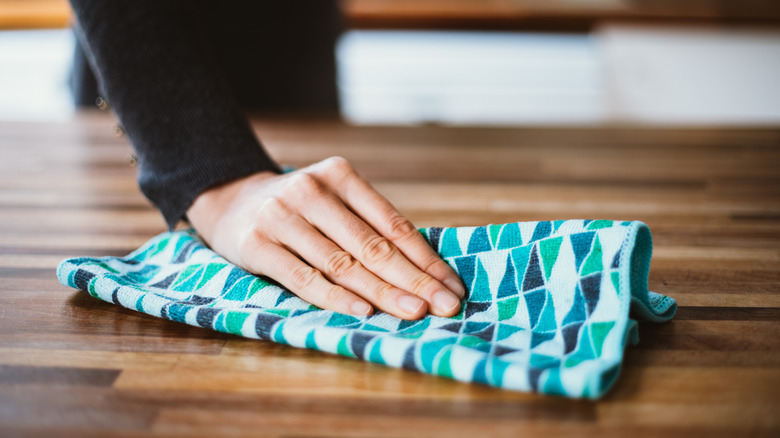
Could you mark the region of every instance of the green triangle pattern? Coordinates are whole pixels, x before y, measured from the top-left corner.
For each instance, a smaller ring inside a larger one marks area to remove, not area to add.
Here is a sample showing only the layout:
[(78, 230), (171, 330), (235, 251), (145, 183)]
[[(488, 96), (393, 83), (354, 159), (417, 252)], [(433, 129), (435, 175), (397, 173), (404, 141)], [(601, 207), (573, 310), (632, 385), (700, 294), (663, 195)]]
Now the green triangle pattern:
[(519, 297), (515, 296), (515, 297), (508, 298), (497, 302), (498, 310), (499, 313), (498, 318), (499, 321), (504, 321), (512, 318), (516, 314), (518, 307), (519, 301)]
[(589, 275), (603, 270), (602, 261), (603, 256), (602, 249), (598, 236), (596, 236), (592, 245), (591, 251), (589, 255), (581, 268), (580, 274), (583, 278)]
[(500, 232), (502, 228), (502, 225), (500, 225), (492, 224), (488, 226), (488, 231), (490, 239), (491, 246), (494, 248), (497, 246), (498, 242), (498, 237)]
[(549, 281), (552, 271), (552, 269), (556, 262), (563, 239), (563, 237), (557, 237), (555, 238), (550, 238), (542, 240), (539, 244), (540, 256), (541, 257), (544, 270), (544, 274), (547, 281)]

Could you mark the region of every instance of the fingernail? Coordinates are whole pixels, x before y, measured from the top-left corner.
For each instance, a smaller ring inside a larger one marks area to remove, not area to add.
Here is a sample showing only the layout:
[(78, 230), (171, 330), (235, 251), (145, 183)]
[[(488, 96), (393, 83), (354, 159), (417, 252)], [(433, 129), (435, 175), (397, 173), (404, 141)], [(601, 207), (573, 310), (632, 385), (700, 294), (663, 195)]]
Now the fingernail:
[(398, 305), (404, 310), (409, 313), (414, 314), (418, 313), (423, 305), (425, 304), (423, 300), (412, 296), (407, 295), (403, 295), (398, 298)]
[(447, 277), (443, 282), (446, 287), (461, 298), (461, 299), (465, 297), (465, 289), (459, 280), (451, 277)]
[(364, 302), (360, 301), (356, 301), (351, 304), (350, 309), (353, 315), (360, 316), (366, 316), (370, 314), (373, 308), (368, 304)]
[(448, 313), (460, 305), (460, 301), (454, 296), (451, 293), (442, 291), (443, 292), (437, 292), (433, 297), (433, 304), (436, 309), (443, 313)]

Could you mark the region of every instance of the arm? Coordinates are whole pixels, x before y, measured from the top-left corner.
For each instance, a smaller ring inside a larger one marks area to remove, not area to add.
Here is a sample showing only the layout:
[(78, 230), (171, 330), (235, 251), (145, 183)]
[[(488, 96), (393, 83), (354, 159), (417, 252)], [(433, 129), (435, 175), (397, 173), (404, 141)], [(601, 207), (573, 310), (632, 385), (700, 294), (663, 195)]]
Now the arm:
[(226, 259), (254, 273), (274, 278), (293, 292), (320, 307), (358, 315), (369, 315), (375, 307), (402, 318), (417, 319), (428, 311), (444, 317), (456, 314), (465, 291), (456, 274), (433, 250), (409, 222), (342, 159), (330, 159), (283, 176), (260, 146), (217, 64), (207, 41), (202, 41), (191, 2), (124, 0), (72, 0), (88, 54), (101, 84), (139, 156), (141, 189), (159, 207), (171, 227), (185, 215), (207, 243)]
[(134, 147), (139, 159), (139, 183), (143, 192), (160, 210), (171, 228), (181, 219), (195, 198), (207, 188), (261, 171), (278, 172), (278, 168), (261, 147), (218, 65), (207, 41), (202, 41), (197, 15), (193, 10), (199, 2), (134, 0), (71, 0), (78, 20), (78, 31), (100, 83)]

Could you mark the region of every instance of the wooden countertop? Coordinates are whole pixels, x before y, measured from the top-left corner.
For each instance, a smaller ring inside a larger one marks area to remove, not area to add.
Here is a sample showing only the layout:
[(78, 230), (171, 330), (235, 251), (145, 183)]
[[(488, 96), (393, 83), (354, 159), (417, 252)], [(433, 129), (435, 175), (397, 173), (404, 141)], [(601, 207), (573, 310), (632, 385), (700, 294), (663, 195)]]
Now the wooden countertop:
[(641, 324), (639, 346), (627, 349), (624, 370), (613, 390), (601, 402), (577, 401), (500, 390), (214, 332), (154, 318), (105, 303), (59, 284), (53, 269), (62, 258), (81, 255), (123, 255), (165, 229), (162, 220), (138, 192), (125, 138), (115, 136), (110, 115), (88, 112), (66, 123), (0, 123), (0, 436), (189, 436), (350, 437), (617, 436), (779, 436), (780, 426), (780, 129), (665, 129), (587, 128), (580, 129), (354, 128), (333, 121), (258, 120), (255, 125), (270, 150), (281, 161), (298, 166), (336, 153), (345, 156), (418, 225), (474, 225), (522, 220), (581, 218), (637, 219), (647, 222), (654, 234), (655, 250), (650, 277), (650, 289), (673, 296), (681, 304), (676, 319), (664, 325)]

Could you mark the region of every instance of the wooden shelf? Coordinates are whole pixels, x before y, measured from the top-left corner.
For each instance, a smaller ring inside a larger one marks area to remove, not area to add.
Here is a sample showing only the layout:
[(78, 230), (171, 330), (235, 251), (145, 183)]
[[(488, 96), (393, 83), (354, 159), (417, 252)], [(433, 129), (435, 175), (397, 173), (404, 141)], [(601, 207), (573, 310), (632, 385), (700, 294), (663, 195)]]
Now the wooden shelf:
[(69, 26), (72, 13), (67, 0), (0, 0), (0, 30), (21, 29), (62, 28)]
[(659, 23), (695, 23), (710, 24), (714, 23), (755, 24), (780, 24), (780, 3), (770, 0), (756, 0), (740, 2), (725, 2), (717, 0), (676, 1), (662, 0), (478, 0), (344, 0), (343, 5), (349, 26), (355, 28), (426, 28), (477, 29), (556, 30), (586, 30), (603, 21)]
[[(453, 29), (501, 29), (524, 30), (586, 30), (603, 21), (669, 23), (780, 25), (780, 2), (772, 0), (750, 0), (735, 2), (716, 0), (687, 0), (683, 1), (661, 0), (565, 0), (341, 0), (348, 28)], [(0, 29), (59, 28), (69, 26), (71, 13), (67, 0), (0, 0)]]

